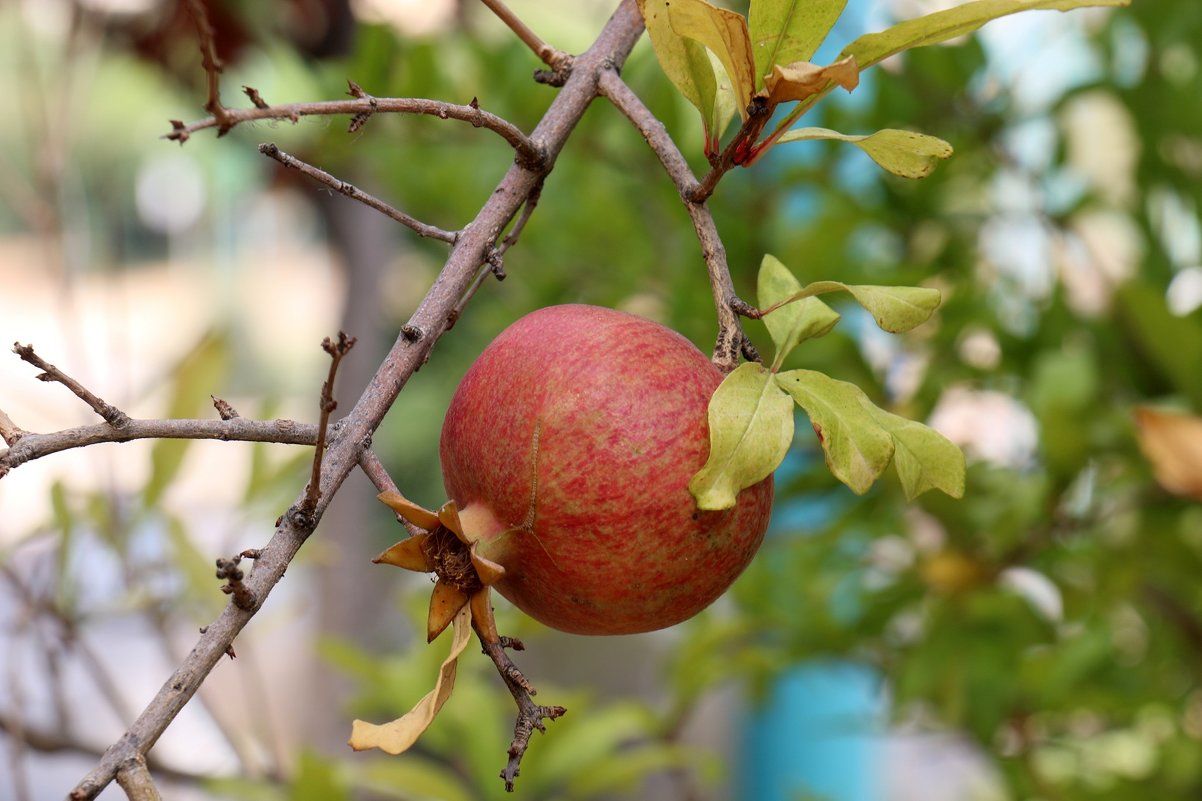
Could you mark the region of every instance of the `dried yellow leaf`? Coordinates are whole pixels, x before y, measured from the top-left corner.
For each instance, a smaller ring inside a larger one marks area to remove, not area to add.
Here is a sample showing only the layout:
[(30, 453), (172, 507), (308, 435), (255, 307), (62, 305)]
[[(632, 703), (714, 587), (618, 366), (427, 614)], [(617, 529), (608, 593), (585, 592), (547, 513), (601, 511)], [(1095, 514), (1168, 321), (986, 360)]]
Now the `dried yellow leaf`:
[(408, 749), (429, 726), (453, 690), (457, 668), (457, 659), (463, 653), (470, 638), (472, 615), (470, 607), (465, 605), (454, 618), (454, 633), (450, 654), (443, 662), (433, 690), (426, 695), (406, 714), (388, 724), (378, 725), (359, 720), (353, 722), (351, 736), (348, 743), (354, 750), (358, 751), (376, 748), (393, 755), (401, 753)]
[(1144, 407), (1135, 410), (1138, 440), (1141, 449), (1153, 468), (1157, 482), (1168, 492), (1202, 501), (1202, 418), (1182, 413), (1157, 410)]

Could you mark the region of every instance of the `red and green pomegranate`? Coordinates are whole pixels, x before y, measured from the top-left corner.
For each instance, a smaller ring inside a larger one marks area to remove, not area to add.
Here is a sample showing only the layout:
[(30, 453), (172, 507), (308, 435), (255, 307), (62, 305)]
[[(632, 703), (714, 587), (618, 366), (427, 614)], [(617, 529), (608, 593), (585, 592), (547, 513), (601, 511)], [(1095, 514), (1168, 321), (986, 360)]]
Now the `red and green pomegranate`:
[(618, 311), (583, 305), (564, 305), (540, 309), (513, 323), (486, 348), (464, 377), (446, 413), (440, 448), (445, 487), (458, 510), (464, 537), (479, 562), (505, 568), (493, 586), (522, 610), (550, 627), (579, 634), (620, 634), (654, 630), (686, 620), (714, 601), (745, 568), (759, 547), (769, 518), (773, 492), (771, 477), (743, 492), (733, 510), (699, 512), (688, 489), (689, 480), (704, 464), (708, 450), (707, 405), (722, 376), (709, 360), (682, 336), (656, 323)]

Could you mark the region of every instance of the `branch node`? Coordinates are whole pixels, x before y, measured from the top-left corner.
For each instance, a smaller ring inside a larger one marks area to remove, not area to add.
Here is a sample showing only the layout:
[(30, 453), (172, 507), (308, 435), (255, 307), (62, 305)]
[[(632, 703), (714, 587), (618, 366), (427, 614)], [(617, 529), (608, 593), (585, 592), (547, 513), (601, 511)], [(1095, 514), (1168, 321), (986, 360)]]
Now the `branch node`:
[(225, 594), (233, 596), (233, 603), (240, 609), (249, 611), (255, 609), (258, 604), (255, 594), (243, 583), (244, 573), (238, 566), (242, 558), (240, 554), (230, 559), (216, 558), (216, 578), (228, 582), (219, 589)]
[(370, 118), (378, 108), (378, 100), (373, 96), (364, 91), (356, 82), (348, 79), (348, 94), (357, 99), (367, 99), (369, 102), (369, 108), (354, 115), (348, 127), (348, 133), (355, 133), (364, 127)]
[(400, 331), (403, 337), (409, 342), (414, 343), (419, 341), (423, 338), (425, 334), (422, 328), (412, 324), (406, 323), (401, 327)]

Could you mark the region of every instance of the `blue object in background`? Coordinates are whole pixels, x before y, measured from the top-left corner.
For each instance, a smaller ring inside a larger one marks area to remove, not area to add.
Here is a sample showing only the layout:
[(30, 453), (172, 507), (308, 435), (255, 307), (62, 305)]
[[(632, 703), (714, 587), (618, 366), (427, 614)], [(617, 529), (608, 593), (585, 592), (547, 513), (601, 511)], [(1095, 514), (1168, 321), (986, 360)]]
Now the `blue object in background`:
[(880, 782), (884, 708), (879, 677), (869, 668), (849, 663), (829, 662), (800, 666), (785, 674), (749, 713), (744, 728), (739, 766), (742, 801), (876, 801), (882, 797)]

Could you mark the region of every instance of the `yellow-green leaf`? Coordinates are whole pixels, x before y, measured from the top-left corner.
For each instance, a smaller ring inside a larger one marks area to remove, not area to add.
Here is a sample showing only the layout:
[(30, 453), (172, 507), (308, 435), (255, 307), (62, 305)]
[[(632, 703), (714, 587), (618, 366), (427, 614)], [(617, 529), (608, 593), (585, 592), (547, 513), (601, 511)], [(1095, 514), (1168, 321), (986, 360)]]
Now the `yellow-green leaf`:
[(867, 310), (882, 329), (892, 333), (900, 333), (910, 330), (928, 320), (940, 304), (942, 294), (936, 289), (920, 287), (861, 285), (849, 285), (834, 281), (819, 281), (807, 285), (787, 298), (763, 309), (765, 315), (775, 312), (777, 308), (817, 295), (838, 291), (847, 291)]
[(976, 0), (952, 8), (902, 22), (884, 31), (863, 35), (844, 48), (842, 55), (854, 55), (862, 70), (906, 49), (937, 44), (974, 31), (993, 19), (1028, 10), (1052, 10), (1065, 11), (1085, 7), (1116, 7), (1129, 5), (1131, 0)]
[(965, 458), (960, 448), (938, 432), (922, 424), (882, 410), (864, 398), (871, 416), (893, 437), (895, 446), (894, 463), (907, 499), (911, 500), (929, 490), (937, 489), (954, 498), (962, 498), (965, 487)]
[(764, 79), (764, 89), (771, 104), (804, 100), (825, 90), (829, 84), (839, 85), (850, 92), (859, 84), (859, 69), (853, 57), (847, 56), (825, 67), (806, 61), (793, 62), (787, 65), (774, 65)]
[(757, 83), (770, 71), (773, 65), (804, 61), (811, 58), (834, 25), (846, 5), (847, 0), (752, 0), (749, 11), (749, 27), (754, 54)]
[(471, 636), (471, 610), (466, 604), (453, 619), (453, 637), (451, 651), (442, 664), (433, 690), (426, 695), (406, 714), (388, 724), (378, 725), (359, 720), (353, 722), (351, 736), (348, 743), (355, 751), (377, 748), (390, 754), (398, 754), (408, 749), (429, 726), (453, 690), (457, 669), (457, 659), (466, 648)]
[(715, 146), (734, 110), (721, 102), (720, 84), (725, 78), (717, 75), (711, 62), (708, 50), (696, 40), (679, 35), (673, 30), (669, 21), (667, 0), (637, 0), (653, 49), (664, 72), (685, 98), (700, 112), (706, 132), (707, 141), (711, 141)]
[(896, 175), (908, 178), (924, 178), (932, 172), (939, 161), (951, 157), (953, 150), (951, 145), (936, 137), (898, 129), (884, 129), (868, 135), (847, 135), (826, 128), (809, 127), (787, 131), (777, 141), (781, 143), (793, 141), (834, 140), (851, 143), (861, 148), (881, 167)]
[(706, 463), (690, 482), (689, 488), (701, 510), (719, 510), (734, 507), (740, 490), (758, 483), (772, 473), (784, 458), (793, 436), (793, 414), (791, 401), (772, 380), (773, 374), (758, 363), (744, 363), (725, 378), (711, 398), (708, 411), (710, 452)]
[[(771, 368), (773, 372), (778, 370), (789, 353), (803, 340), (822, 336), (829, 332), (841, 317), (822, 301), (815, 297), (810, 297), (780, 306), (762, 318), (777, 350)], [(774, 256), (766, 254), (762, 261), (757, 280), (757, 297), (760, 308), (769, 308), (799, 292), (802, 286), (788, 269)]]
[(776, 383), (804, 409), (809, 416), (823, 448), (827, 465), (832, 474), (857, 494), (864, 494), (887, 466), (894, 454), (894, 441), (891, 435), (882, 429), (866, 406), (872, 405), (859, 387), (810, 370), (795, 370), (775, 375)]
[(745, 18), (740, 14), (714, 6), (702, 0), (672, 0), (667, 5), (671, 28), (680, 36), (697, 41), (713, 52), (721, 62), (734, 87), (740, 113), (745, 117), (746, 108), (755, 90), (754, 61), (750, 37)]

